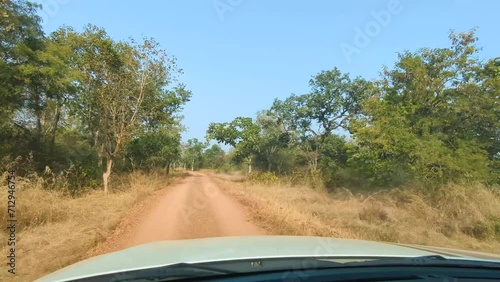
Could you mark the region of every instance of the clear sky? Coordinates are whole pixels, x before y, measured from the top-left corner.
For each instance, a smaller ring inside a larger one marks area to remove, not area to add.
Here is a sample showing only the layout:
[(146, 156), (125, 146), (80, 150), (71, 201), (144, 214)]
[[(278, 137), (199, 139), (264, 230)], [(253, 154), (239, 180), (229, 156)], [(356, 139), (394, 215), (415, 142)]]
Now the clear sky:
[(308, 91), (308, 82), (311, 76), (321, 71), (337, 67), (343, 72), (369, 79), (376, 79), (384, 65), (393, 66), (398, 52), (426, 47), (444, 47), (449, 45), (448, 34), (450, 30), (467, 31), (474, 27), (478, 28), (479, 46), (483, 48), (479, 56), (484, 59), (500, 56), (499, 17), (500, 1), (430, 0), (419, 1), (391, 0), (364, 1), (302, 0), (173, 0), (169, 1), (153, 0), (36, 0), (45, 6), (41, 14), (45, 20), (43, 26), (47, 33), (53, 31), (62, 25), (72, 26), (80, 31), (88, 22), (104, 28), (113, 39), (122, 40), (132, 37), (138, 39), (144, 36), (153, 37), (171, 54), (177, 58), (178, 64), (185, 72), (181, 79), (193, 93), (192, 101), (185, 107), (183, 124), (189, 129), (184, 135), (184, 140), (195, 137), (203, 140), (208, 123), (229, 121), (238, 116), (254, 117), (257, 111), (269, 108), (275, 98), (284, 98), (292, 93), (301, 94)]

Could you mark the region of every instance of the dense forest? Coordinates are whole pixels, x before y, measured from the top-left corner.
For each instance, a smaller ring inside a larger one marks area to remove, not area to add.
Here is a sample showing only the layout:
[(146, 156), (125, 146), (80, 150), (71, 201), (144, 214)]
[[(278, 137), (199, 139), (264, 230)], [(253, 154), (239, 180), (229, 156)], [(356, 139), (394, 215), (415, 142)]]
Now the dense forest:
[[(500, 183), (500, 57), (484, 61), (478, 59), (477, 39), (474, 30), (463, 33), (450, 33), (450, 46), (446, 48), (424, 48), (400, 53), (393, 67), (384, 67), (380, 78), (373, 81), (343, 73), (336, 68), (320, 72), (309, 80), (310, 93), (294, 94), (285, 99), (276, 99), (269, 109), (262, 110), (254, 117), (239, 117), (224, 123), (210, 123), (205, 140), (192, 139), (182, 143), (182, 110), (193, 94), (178, 80), (183, 71), (176, 63), (175, 57), (169, 54), (152, 38), (124, 41), (113, 40), (102, 28), (89, 25), (80, 32), (70, 27), (63, 27), (50, 34), (45, 34), (38, 16), (39, 6), (28, 1), (1, 1), (0, 20), (0, 171), (15, 169), (19, 175), (50, 177), (46, 188), (52, 189), (64, 184), (70, 191), (87, 187), (107, 189), (112, 174), (137, 170), (162, 169), (168, 174), (171, 169), (188, 169), (245, 170), (253, 177), (287, 177), (325, 187), (393, 187), (414, 183), (439, 185), (451, 182), (465, 183), (476, 182), (492, 185)], [(231, 149), (227, 152), (213, 142), (226, 144)]]

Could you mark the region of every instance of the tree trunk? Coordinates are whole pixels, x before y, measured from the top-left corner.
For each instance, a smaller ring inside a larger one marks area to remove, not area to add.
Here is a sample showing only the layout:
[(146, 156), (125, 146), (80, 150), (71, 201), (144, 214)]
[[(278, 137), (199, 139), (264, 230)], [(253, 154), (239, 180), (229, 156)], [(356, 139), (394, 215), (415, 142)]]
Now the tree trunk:
[(50, 150), (51, 154), (53, 154), (55, 145), (55, 142), (57, 130), (61, 114), (61, 108), (62, 106), (58, 103), (56, 107), (56, 111), (55, 115), (53, 128), (51, 133)]
[(37, 141), (41, 143), (42, 139), (42, 128), (41, 117), (41, 113), (40, 111), (36, 111), (35, 113), (36, 117), (36, 131)]
[(248, 165), (248, 174), (249, 176), (252, 172), (252, 166), (253, 160), (253, 156), (249, 156), (246, 160), (246, 161)]
[(137, 170), (136, 169), (135, 163), (133, 157), (129, 157), (130, 163), (133, 171)]
[(191, 164), (191, 171), (194, 171), (194, 161), (192, 161)]
[(170, 174), (170, 170), (171, 164), (170, 162), (167, 162), (166, 170), (166, 174), (169, 175)]
[(104, 193), (105, 192), (107, 194), (109, 190), (109, 179), (111, 174), (112, 164), (113, 166), (113, 161), (112, 157), (107, 157), (106, 173), (105, 171), (103, 174)]
[(314, 156), (314, 170), (317, 170), (318, 168), (319, 154), (319, 150), (320, 149), (316, 148)]
[[(104, 143), (102, 143), (98, 151), (98, 160), (97, 164), (98, 168), (102, 168), (104, 153)], [(94, 148), (97, 148), (99, 143), (99, 131), (96, 131), (94, 135)]]
[(272, 168), (272, 164), (273, 158), (275, 154), (274, 153), (276, 152), (277, 148), (278, 147), (274, 146), (267, 150), (266, 151), (266, 159), (268, 163), (268, 172), (271, 172)]

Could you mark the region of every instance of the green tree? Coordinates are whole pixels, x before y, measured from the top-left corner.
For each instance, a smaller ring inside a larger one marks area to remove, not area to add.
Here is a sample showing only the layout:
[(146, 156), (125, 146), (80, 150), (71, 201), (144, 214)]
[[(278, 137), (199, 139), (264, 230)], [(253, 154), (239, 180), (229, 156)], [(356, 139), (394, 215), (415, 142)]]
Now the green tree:
[(0, 55), (2, 59), (0, 63), (0, 96), (1, 104), (0, 109), (2, 140), (6, 142), (2, 146), (2, 155), (26, 156), (31, 153), (39, 170), (43, 170), (47, 164), (53, 167), (62, 167), (72, 165), (61, 157), (62, 152), (55, 149), (57, 132), (64, 116), (68, 99), (75, 91), (75, 82), (79, 75), (71, 66), (72, 50), (57, 40), (54, 36), (46, 37), (40, 29), (40, 18), (35, 14), (41, 6), (25, 1), (1, 1), (0, 6), (2, 24), (0, 28)]
[(453, 45), (449, 48), (422, 49), (415, 53), (405, 52), (399, 55), (399, 59), (393, 70), (386, 69), (381, 84), (381, 95), (370, 100), (365, 104), (364, 116), (351, 125), (359, 146), (350, 163), (361, 166), (381, 184), (390, 183), (384, 175), (398, 175), (399, 179), (416, 177), (429, 183), (442, 183), (452, 180), (485, 180), (490, 178), (490, 171), (487, 150), (489, 142), (485, 142), (487, 138), (481, 138), (479, 132), (486, 132), (491, 136), (492, 131), (485, 128), (496, 123), (497, 118), (494, 113), (495, 103), (495, 93), (483, 90), (478, 75), (483, 67), (474, 57), (477, 51), (474, 32), (449, 35)]
[(337, 185), (336, 181), (338, 181), (337, 172), (341, 169), (346, 167), (347, 163), (348, 155), (347, 150), (347, 146), (346, 142), (344, 138), (334, 134), (329, 134), (323, 138), (322, 143), (320, 149), (320, 168), (325, 182), (329, 187), (333, 187)]
[(142, 168), (149, 170), (156, 167), (165, 167), (167, 175), (169, 174), (171, 165), (180, 158), (181, 149), (180, 145), (180, 130), (173, 128), (162, 128), (156, 131), (144, 133), (134, 138), (127, 146), (126, 158), (130, 161), (133, 169)]
[(348, 74), (342, 74), (336, 67), (333, 70), (323, 71), (312, 78), (309, 83), (312, 92), (301, 95), (292, 95), (283, 101), (275, 100), (271, 109), (277, 116), (282, 123), (290, 130), (298, 130), (305, 134), (311, 134), (314, 136), (319, 136), (341, 128), (346, 129), (350, 119), (360, 112), (363, 101), (373, 94), (374, 90), (373, 84), (359, 77), (352, 80)]
[(196, 138), (192, 138), (194, 139), (189, 139), (185, 145), (185, 147), (183, 155), (184, 162), (190, 167), (191, 171), (193, 171), (197, 169), (200, 169), (203, 165), (203, 152), (207, 145), (206, 143), (201, 142)]
[[(72, 39), (76, 53), (79, 54), (78, 66), (84, 76), (79, 84), (79, 93), (76, 98), (75, 107), (76, 112), (80, 117), (87, 131), (91, 133), (94, 140), (94, 146), (106, 160), (106, 166), (103, 175), (104, 190), (108, 192), (108, 181), (112, 171), (113, 163), (127, 143), (144, 123), (151, 124), (159, 114), (164, 113), (171, 115), (178, 107), (165, 108), (178, 93), (183, 97), (181, 102), (175, 101), (177, 105), (187, 101), (190, 94), (181, 88), (170, 92), (167, 88), (178, 73), (175, 63), (175, 59), (167, 55), (153, 39), (146, 39), (140, 44), (135, 43), (115, 42), (103, 30), (90, 25), (82, 34), (75, 34), (71, 31), (68, 32)], [(156, 116), (144, 114), (144, 102), (150, 105), (156, 102), (162, 106), (150, 112)]]
[(0, 117), (2, 122), (10, 120), (16, 111), (23, 106), (27, 90), (24, 83), (29, 82), (27, 76), (22, 74), (22, 69), (29, 67), (36, 68), (37, 64), (35, 58), (37, 51), (43, 50), (44, 46), (44, 36), (40, 24), (41, 19), (37, 15), (37, 11), (41, 6), (25, 1), (0, 1), (0, 86)]
[(213, 144), (210, 148), (206, 149), (203, 153), (203, 161), (204, 167), (206, 167), (212, 169), (219, 169), (225, 164), (226, 160), (226, 155), (224, 151), (219, 145), (215, 144)]
[(260, 128), (260, 132), (257, 144), (256, 143), (257, 158), (262, 158), (266, 164), (265, 168), (268, 171), (272, 171), (273, 167), (278, 169), (279, 162), (278, 158), (281, 154), (282, 150), (286, 149), (291, 142), (291, 138), (290, 133), (286, 132), (278, 123), (275, 116), (270, 111), (262, 111), (257, 115), (256, 123)]
[[(277, 122), (288, 132), (293, 132), (297, 145), (301, 150), (301, 157), (306, 159), (310, 172), (317, 172), (321, 163), (328, 163), (331, 169), (333, 159), (321, 162), (322, 150), (321, 146), (336, 130), (347, 129), (350, 121), (361, 113), (363, 103), (377, 91), (372, 83), (359, 77), (351, 79), (348, 74), (342, 74), (336, 67), (333, 70), (323, 71), (312, 78), (309, 83), (311, 88), (309, 93), (301, 95), (293, 95), (282, 101), (276, 99), (270, 110), (277, 118)], [(324, 158), (329, 158), (327, 153)], [(340, 158), (337, 162), (343, 162)]]
[(479, 73), (480, 81), (480, 91), (486, 93), (486, 95), (481, 95), (480, 99), (475, 101), (486, 111), (479, 113), (476, 112), (477, 120), (474, 125), (474, 132), (486, 151), (491, 164), (491, 168), (497, 183), (500, 183), (500, 106), (498, 101), (500, 96), (500, 57), (492, 59), (487, 62)]
[(259, 125), (253, 122), (252, 118), (242, 117), (238, 117), (229, 123), (211, 123), (207, 131), (207, 140), (215, 140), (220, 143), (230, 145), (235, 148), (235, 156), (237, 160), (241, 161), (243, 160), (248, 166), (248, 173), (252, 173), (252, 166), (255, 157), (258, 151), (258, 144), (260, 140), (260, 131), (261, 129)]

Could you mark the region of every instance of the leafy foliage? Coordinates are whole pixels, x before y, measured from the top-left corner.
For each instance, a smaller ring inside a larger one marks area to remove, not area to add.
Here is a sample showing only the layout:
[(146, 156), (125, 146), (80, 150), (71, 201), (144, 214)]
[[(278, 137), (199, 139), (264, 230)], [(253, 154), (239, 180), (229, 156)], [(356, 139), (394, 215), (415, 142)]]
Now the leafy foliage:
[(342, 74), (337, 68), (319, 73), (310, 80), (311, 92), (300, 95), (293, 94), (284, 100), (275, 100), (270, 109), (259, 113), (255, 123), (249, 118), (238, 118), (229, 123), (211, 124), (207, 132), (208, 139), (213, 139), (234, 147), (237, 154), (233, 160), (238, 161), (238, 155), (252, 156), (252, 160), (260, 171), (273, 171), (287, 175), (303, 175), (302, 179), (312, 179), (314, 183), (322, 182), (331, 187), (350, 185), (377, 187), (393, 187), (415, 182), (433, 185), (443, 185), (450, 182), (469, 182), (500, 183), (499, 129), (500, 125), (499, 88), (500, 60), (496, 58), (483, 63), (476, 58), (477, 52), (475, 30), (467, 33), (450, 33), (451, 46), (447, 48), (423, 48), (414, 52), (406, 51), (399, 54), (398, 60), (392, 69), (385, 67), (380, 79), (371, 83), (361, 78), (350, 79), (349, 74)]
[[(99, 173), (106, 191), (109, 178), (114, 169), (125, 169), (122, 159), (127, 156), (140, 162), (140, 167), (163, 166), (170, 167), (171, 162), (178, 159), (180, 154), (180, 112), (184, 104), (189, 101), (191, 94), (184, 85), (178, 83), (177, 78), (182, 72), (176, 65), (175, 58), (167, 54), (154, 39), (146, 38), (139, 43), (133, 40), (126, 42), (118, 42), (109, 37), (104, 29), (89, 24), (81, 34), (69, 27), (63, 27), (47, 36), (43, 33), (37, 13), (40, 6), (24, 0), (0, 2), (0, 98), (0, 156), (13, 159), (19, 156), (26, 161), (33, 161), (35, 173), (42, 174), (47, 169), (56, 174), (67, 175), (72, 186), (79, 187), (91, 183), (99, 183)], [(115, 161), (120, 161), (120, 166), (114, 168)]]
[[(498, 128), (498, 109), (495, 110), (495, 94), (491, 91), (485, 91), (482, 72), (483, 67), (473, 56), (477, 51), (473, 32), (456, 35), (451, 34), (452, 48), (424, 49), (414, 53), (406, 52), (401, 54), (394, 70), (386, 70), (381, 85), (381, 96), (368, 100), (364, 108), (365, 115), (354, 123), (351, 128), (360, 147), (353, 162), (358, 163), (374, 163), (363, 169), (373, 175), (396, 174), (396, 170), (403, 170), (404, 174), (411, 175), (425, 182), (442, 184), (450, 181), (467, 180), (471, 181), (492, 179), (489, 159), (495, 151), (488, 153), (494, 146), (494, 128)], [(376, 179), (381, 184), (387, 181)]]

